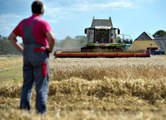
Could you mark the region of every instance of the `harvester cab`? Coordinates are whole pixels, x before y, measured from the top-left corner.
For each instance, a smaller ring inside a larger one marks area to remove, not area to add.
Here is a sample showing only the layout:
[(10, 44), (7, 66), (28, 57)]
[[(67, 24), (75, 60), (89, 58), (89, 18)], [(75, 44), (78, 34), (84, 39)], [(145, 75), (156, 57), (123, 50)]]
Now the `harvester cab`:
[[(115, 40), (120, 32), (119, 28), (115, 28), (104, 26), (97, 26), (99, 27), (90, 28), (86, 28), (85, 30), (85, 34), (87, 34), (88, 40), (88, 42), (99, 43), (111, 43), (115, 42)], [(92, 36), (93, 34), (93, 40), (91, 41), (92, 38), (89, 37)]]
[(112, 21), (111, 18), (107, 19), (97, 19), (93, 18), (92, 24), (91, 27), (85, 29), (85, 34), (87, 34), (87, 44), (83, 47), (81, 49), (82, 52), (90, 51), (89, 52), (100, 50), (104, 52), (109, 51), (124, 51), (125, 49), (125, 44), (121, 43), (118, 43), (118, 39), (119, 39), (118, 35), (120, 34), (120, 29), (118, 28), (113, 27)]

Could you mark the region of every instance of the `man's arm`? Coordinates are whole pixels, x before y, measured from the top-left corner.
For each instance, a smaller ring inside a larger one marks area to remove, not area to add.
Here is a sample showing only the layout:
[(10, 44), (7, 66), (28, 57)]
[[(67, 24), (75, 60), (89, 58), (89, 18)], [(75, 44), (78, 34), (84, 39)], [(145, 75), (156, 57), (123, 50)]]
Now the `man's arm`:
[(55, 38), (54, 33), (50, 31), (51, 32), (47, 32), (46, 35), (48, 39), (49, 46), (46, 47), (49, 52), (52, 52), (54, 47), (55, 42)]
[(18, 43), (16, 37), (18, 36), (16, 35), (12, 32), (9, 36), (8, 39), (18, 51), (23, 52), (23, 47)]

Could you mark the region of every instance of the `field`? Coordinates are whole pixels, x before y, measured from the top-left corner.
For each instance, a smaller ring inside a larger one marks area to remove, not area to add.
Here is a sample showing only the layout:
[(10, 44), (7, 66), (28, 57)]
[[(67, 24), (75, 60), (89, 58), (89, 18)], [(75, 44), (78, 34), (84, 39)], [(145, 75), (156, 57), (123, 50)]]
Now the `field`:
[(150, 58), (94, 58), (87, 59), (73, 58), (58, 58), (56, 59), (50, 58), (50, 64), (51, 70), (49, 86), (49, 94), (47, 106), (47, 114), (42, 116), (35, 114), (35, 92), (33, 92), (32, 99), (32, 109), (31, 114), (25, 111), (21, 111), (18, 109), (19, 105), (19, 101), (20, 91), (22, 83), (22, 57), (18, 56), (0, 56), (0, 120), (164, 120), (166, 117), (166, 56), (153, 56)]

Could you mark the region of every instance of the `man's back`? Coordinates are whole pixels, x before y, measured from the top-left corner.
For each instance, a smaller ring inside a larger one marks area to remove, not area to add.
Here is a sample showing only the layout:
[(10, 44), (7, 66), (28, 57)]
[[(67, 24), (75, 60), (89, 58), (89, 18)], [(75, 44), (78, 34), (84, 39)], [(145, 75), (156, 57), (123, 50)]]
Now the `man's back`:
[(32, 16), (26, 19), (22, 20), (14, 30), (13, 33), (14, 33), (19, 36), (23, 38), (24, 41), (24, 25), (28, 26), (27, 27), (31, 25), (34, 20), (35, 22), (32, 29), (32, 34), (37, 43), (44, 46), (48, 46), (48, 40), (46, 34), (48, 32), (53, 30), (51, 28), (47, 21), (43, 20), (41, 17), (41, 16), (32, 15)]

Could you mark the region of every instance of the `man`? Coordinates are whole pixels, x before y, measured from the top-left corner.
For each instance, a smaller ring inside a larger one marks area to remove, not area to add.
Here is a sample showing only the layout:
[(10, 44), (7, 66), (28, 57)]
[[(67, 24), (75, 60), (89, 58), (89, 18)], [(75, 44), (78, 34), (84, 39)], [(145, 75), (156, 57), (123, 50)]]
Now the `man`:
[[(53, 50), (55, 38), (51, 28), (47, 21), (46, 21), (41, 18), (44, 13), (44, 6), (42, 2), (38, 0), (37, 0), (33, 2), (31, 7), (32, 11), (32, 16), (26, 19), (25, 19), (20, 22), (9, 36), (8, 38), (18, 51), (22, 52), (23, 54), (23, 79), (24, 77), (23, 84), (21, 93), (20, 104), (20, 109), (26, 110), (30, 110), (31, 109), (30, 104), (30, 99), (31, 97), (33, 84), (35, 83), (36, 93), (36, 109), (37, 113), (42, 114), (46, 112), (46, 104), (48, 93), (49, 70), (48, 59), (49, 55)], [(17, 36), (18, 36), (22, 37), (23, 41), (23, 48), (17, 41)]]

